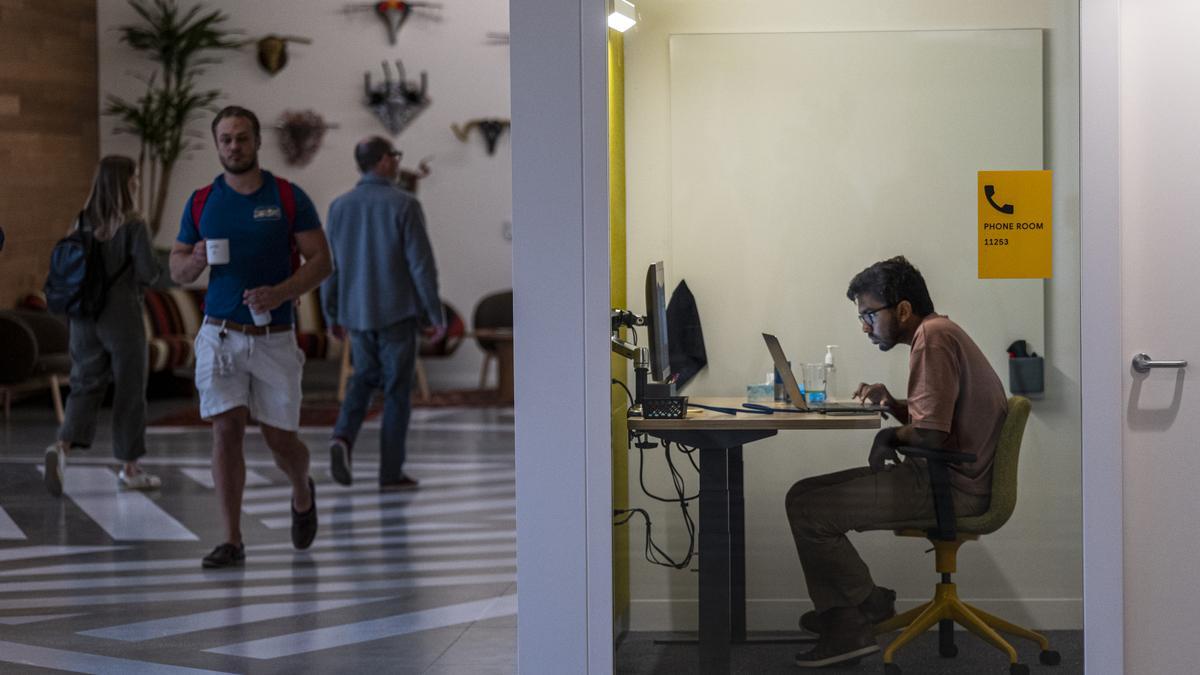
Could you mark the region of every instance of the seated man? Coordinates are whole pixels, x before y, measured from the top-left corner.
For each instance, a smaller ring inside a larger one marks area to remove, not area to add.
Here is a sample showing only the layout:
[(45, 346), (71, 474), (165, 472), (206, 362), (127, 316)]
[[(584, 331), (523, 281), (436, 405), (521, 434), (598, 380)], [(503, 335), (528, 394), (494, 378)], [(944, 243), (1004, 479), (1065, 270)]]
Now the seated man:
[(864, 333), (884, 352), (901, 343), (911, 346), (907, 400), (896, 400), (883, 384), (860, 384), (853, 397), (883, 405), (903, 426), (882, 428), (873, 441), (867, 466), (800, 480), (786, 494), (786, 511), (815, 611), (801, 617), (801, 626), (821, 635), (815, 649), (795, 656), (800, 667), (822, 667), (852, 661), (879, 650), (871, 626), (894, 615), (895, 592), (875, 585), (869, 570), (846, 536), (847, 531), (875, 529), (892, 522), (935, 517), (928, 472), (922, 460), (899, 461), (894, 447), (907, 446), (953, 450), (977, 456), (971, 464), (949, 465), (955, 515), (977, 515), (988, 508), (994, 450), (1006, 415), (1007, 402), (1001, 381), (973, 340), (946, 316), (936, 314), (922, 275), (902, 256), (873, 264), (852, 278), (846, 296), (856, 304)]

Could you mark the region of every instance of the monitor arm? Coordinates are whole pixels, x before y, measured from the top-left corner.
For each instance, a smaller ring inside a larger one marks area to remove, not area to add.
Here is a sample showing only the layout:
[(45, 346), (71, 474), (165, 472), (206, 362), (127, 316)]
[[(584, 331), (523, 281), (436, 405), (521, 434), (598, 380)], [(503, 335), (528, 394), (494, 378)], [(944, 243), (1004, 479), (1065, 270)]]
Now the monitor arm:
[(641, 404), (649, 371), (649, 348), (645, 346), (640, 346), (621, 339), (618, 333), (621, 326), (632, 328), (646, 325), (646, 320), (644, 316), (640, 316), (626, 310), (618, 309), (613, 309), (611, 315), (611, 335), (610, 340), (612, 352), (634, 361), (635, 377), (635, 405)]

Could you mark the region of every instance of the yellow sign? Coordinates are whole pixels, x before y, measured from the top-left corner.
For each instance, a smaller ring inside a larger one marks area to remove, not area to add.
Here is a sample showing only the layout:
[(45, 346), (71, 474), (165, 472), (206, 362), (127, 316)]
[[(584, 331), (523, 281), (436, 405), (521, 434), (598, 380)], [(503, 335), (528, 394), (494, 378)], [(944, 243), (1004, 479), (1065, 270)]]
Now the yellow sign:
[(978, 278), (1052, 278), (1052, 171), (978, 171)]

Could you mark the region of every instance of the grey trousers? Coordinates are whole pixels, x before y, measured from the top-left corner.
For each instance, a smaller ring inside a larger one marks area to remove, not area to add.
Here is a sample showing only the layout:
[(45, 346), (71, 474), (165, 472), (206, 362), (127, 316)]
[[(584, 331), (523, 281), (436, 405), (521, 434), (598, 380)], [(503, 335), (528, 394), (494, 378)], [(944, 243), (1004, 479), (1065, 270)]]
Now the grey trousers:
[(90, 446), (95, 436), (97, 419), (109, 382), (114, 383), (113, 418), (113, 453), (115, 458), (124, 462), (133, 462), (146, 453), (145, 442), (148, 353), (140, 306), (111, 301), (97, 320), (71, 319), (69, 349), (71, 358), (70, 391), (65, 407), (64, 421), (58, 435), (60, 440), (73, 445)]
[[(810, 597), (819, 613), (837, 607), (856, 607), (868, 597), (875, 585), (867, 566), (846, 536), (846, 532), (879, 529), (889, 523), (935, 517), (927, 468), (920, 462), (904, 461), (886, 471), (874, 472), (867, 466), (808, 478), (793, 484), (786, 497), (786, 510)], [(990, 501), (989, 497), (972, 495), (952, 490), (956, 516), (976, 515), (985, 511)]]

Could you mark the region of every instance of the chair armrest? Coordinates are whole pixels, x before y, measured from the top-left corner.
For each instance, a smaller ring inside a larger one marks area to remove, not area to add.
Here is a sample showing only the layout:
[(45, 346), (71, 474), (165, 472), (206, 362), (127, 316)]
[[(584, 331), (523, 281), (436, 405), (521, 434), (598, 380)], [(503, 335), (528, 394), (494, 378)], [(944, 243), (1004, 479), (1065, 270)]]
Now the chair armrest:
[(972, 454), (936, 449), (904, 446), (896, 447), (897, 452), (909, 456), (948, 463), (969, 463), (975, 461), (976, 456)]
[(956, 525), (949, 475), (948, 465), (975, 461), (976, 456), (972, 454), (937, 449), (901, 446), (895, 449), (906, 456), (927, 459), (926, 464), (930, 477), (937, 526), (926, 533), (929, 538), (947, 541), (953, 541), (957, 538)]

